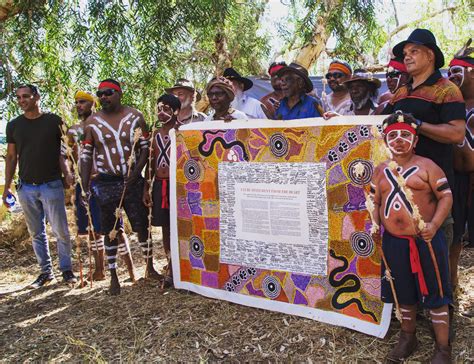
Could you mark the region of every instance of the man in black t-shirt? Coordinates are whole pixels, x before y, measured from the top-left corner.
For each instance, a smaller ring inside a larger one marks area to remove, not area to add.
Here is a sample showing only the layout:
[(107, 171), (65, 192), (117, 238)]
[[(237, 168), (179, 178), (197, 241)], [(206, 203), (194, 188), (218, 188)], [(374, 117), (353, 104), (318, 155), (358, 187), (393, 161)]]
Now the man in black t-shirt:
[(42, 272), (38, 277), (29, 287), (38, 288), (55, 281), (46, 233), (46, 218), (50, 222), (53, 232), (57, 239), (57, 245), (59, 260), (59, 267), (65, 282), (71, 284), (75, 283), (76, 279), (72, 271), (71, 258), (71, 243), (65, 210), (63, 185), (60, 174), (64, 174), (66, 186), (71, 186), (74, 178), (70, 172), (64, 157), (60, 154), (61, 144), (61, 131), (62, 121), (60, 117), (51, 113), (43, 113), (39, 106), (40, 96), (37, 88), (32, 85), (22, 85), (17, 89), (16, 94), (18, 104), (24, 113), (8, 123), (6, 128), (7, 144), (7, 149), (5, 173), (5, 188), (3, 194), (3, 201), (7, 205), (6, 198), (12, 192), (10, 187), (15, 173), (17, 161), (19, 165), (19, 179), (17, 187), (18, 197), (23, 210), (28, 230), (32, 239), (32, 245)]

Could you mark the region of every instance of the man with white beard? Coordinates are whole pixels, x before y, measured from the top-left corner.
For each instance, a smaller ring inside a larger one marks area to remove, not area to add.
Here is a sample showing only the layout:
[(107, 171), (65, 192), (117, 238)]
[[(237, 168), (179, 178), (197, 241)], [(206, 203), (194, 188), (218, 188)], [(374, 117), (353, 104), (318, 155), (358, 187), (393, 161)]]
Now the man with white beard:
[(199, 101), (201, 97), (200, 93), (195, 89), (194, 84), (190, 81), (183, 78), (178, 79), (173, 87), (165, 89), (166, 92), (175, 96), (180, 100), (181, 104), (181, 108), (178, 115), (178, 125), (182, 125), (194, 122), (204, 121), (206, 115), (200, 112), (195, 109), (195, 103)]
[(232, 68), (228, 68), (224, 70), (223, 76), (231, 81), (234, 87), (235, 93), (235, 97), (230, 106), (235, 109), (245, 113), (249, 119), (267, 119), (265, 112), (266, 108), (261, 102), (254, 98), (250, 97), (245, 94), (245, 91), (249, 90), (253, 86), (253, 82), (249, 79), (241, 76), (237, 71)]
[(340, 108), (339, 115), (374, 115), (377, 107), (376, 101), (379, 89), (381, 85), (381, 81), (376, 78), (370, 73), (363, 69), (359, 69), (354, 71), (352, 78), (344, 82), (349, 92), (351, 100), (347, 102), (342, 106)]

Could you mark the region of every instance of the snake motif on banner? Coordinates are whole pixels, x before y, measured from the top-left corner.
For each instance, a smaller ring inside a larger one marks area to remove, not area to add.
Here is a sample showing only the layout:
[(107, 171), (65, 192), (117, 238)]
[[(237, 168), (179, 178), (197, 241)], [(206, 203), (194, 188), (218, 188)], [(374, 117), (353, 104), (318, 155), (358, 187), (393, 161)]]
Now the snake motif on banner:
[[(343, 256), (337, 256), (332, 248), (330, 251), (331, 258), (332, 257), (343, 262), (343, 266), (336, 268), (332, 270), (329, 276), (329, 281), (332, 286), (337, 288), (340, 287), (334, 294), (332, 298), (332, 305), (337, 309), (342, 309), (354, 303), (355, 303), (360, 311), (364, 314), (370, 315), (376, 322), (377, 320), (376, 316), (371, 312), (366, 310), (363, 306), (360, 300), (354, 297), (348, 300), (343, 303), (338, 303), (338, 298), (344, 293), (354, 293), (360, 291), (361, 285), (359, 277), (354, 274), (347, 274), (340, 279), (341, 280), (336, 280), (335, 277), (338, 273), (344, 272), (348, 267), (348, 260)], [(350, 281), (354, 282), (354, 285), (350, 286), (343, 286)]]
[(227, 142), (220, 136), (214, 137), (211, 141), (208, 149), (206, 151), (204, 148), (209, 142), (207, 138), (208, 135), (216, 135), (220, 133), (225, 133), (225, 130), (219, 130), (215, 131), (205, 131), (203, 134), (203, 141), (199, 144), (198, 149), (203, 156), (208, 157), (214, 152), (214, 147), (219, 141), (225, 149), (229, 149), (235, 146), (239, 146), (242, 151), (244, 160), (248, 162), (249, 158), (247, 152), (243, 143), (236, 140), (231, 142)]

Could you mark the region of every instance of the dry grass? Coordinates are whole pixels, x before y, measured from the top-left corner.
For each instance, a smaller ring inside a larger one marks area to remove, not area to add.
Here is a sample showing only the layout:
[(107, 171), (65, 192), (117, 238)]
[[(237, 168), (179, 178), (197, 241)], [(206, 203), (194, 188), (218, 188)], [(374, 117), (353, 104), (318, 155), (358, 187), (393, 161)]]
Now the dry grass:
[[(394, 321), (385, 339), (378, 339), (353, 331), (301, 318), (237, 305), (205, 298), (185, 291), (161, 290), (156, 282), (140, 280), (136, 285), (124, 283), (121, 296), (117, 298), (106, 295), (107, 282), (95, 283), (93, 288), (72, 288), (59, 284), (34, 291), (20, 290), (35, 278), (38, 271), (31, 247), (21, 232), (18, 223), (14, 221), (17, 231), (0, 228), (0, 312), (0, 357), (2, 362), (48, 361), (55, 362), (98, 362), (187, 361), (202, 362), (229, 361), (233, 362), (252, 361), (277, 362), (381, 362), (391, 346), (396, 342), (399, 324)], [(474, 361), (472, 343), (474, 324), (472, 316), (474, 297), (474, 249), (464, 251), (460, 272), (462, 288), (455, 324), (457, 333), (453, 354), (457, 362)], [(414, 361), (425, 362), (430, 359), (433, 343), (427, 320), (420, 320), (418, 334), (422, 345), (410, 359)], [(143, 275), (143, 267), (136, 241), (132, 240), (131, 244), (139, 274)], [(120, 270), (121, 278), (127, 278), (125, 272)], [(157, 265), (165, 264), (162, 258)], [(160, 255), (157, 248), (154, 255)]]

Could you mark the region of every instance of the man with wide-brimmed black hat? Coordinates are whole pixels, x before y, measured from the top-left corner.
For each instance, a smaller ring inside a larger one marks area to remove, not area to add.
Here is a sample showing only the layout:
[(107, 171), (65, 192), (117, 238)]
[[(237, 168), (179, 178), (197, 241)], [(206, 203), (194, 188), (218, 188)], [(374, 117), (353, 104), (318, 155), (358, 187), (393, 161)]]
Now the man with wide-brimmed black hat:
[(281, 101), (276, 113), (276, 119), (287, 120), (308, 118), (315, 117), (320, 117), (322, 114), (322, 107), (316, 99), (308, 95), (314, 88), (312, 82), (309, 77), (308, 72), (304, 67), (296, 63), (290, 63), (289, 65), (282, 68), (276, 73), (281, 80), (281, 87), (284, 97)]
[(179, 78), (176, 82), (173, 87), (167, 88), (165, 90), (167, 93), (172, 94), (178, 98), (181, 103), (181, 107), (178, 116), (178, 124), (185, 124), (202, 121), (205, 119), (206, 115), (200, 112), (195, 109), (195, 103), (201, 99), (201, 95), (196, 89), (192, 82), (183, 78)]
[(251, 119), (267, 119), (265, 112), (265, 107), (260, 101), (245, 94), (245, 90), (246, 91), (253, 87), (253, 82), (249, 79), (242, 76), (233, 68), (228, 68), (224, 70), (223, 76), (232, 82), (234, 88), (235, 94), (234, 100), (232, 101), (231, 106), (235, 109), (239, 111), (243, 112)]
[[(444, 57), (436, 42), (434, 35), (427, 29), (415, 29), (406, 40), (399, 43), (393, 49), (394, 57), (402, 57), (411, 79), (407, 84), (399, 88), (383, 111), (387, 115), (399, 110), (412, 114), (416, 119), (417, 128), (420, 134), (418, 143), (416, 147), (416, 154), (433, 160), (445, 173), (449, 186), (453, 187), (454, 180), (453, 161), (453, 144), (463, 142), (465, 131), (465, 106), (463, 97), (459, 89), (448, 79), (443, 78), (439, 70), (444, 64)], [(394, 361), (405, 359), (416, 349), (417, 344), (416, 333), (416, 303), (400, 302), (404, 317), (402, 321), (399, 342), (388, 355), (387, 359)], [(448, 315), (448, 305), (429, 308), (436, 337), (436, 348), (432, 359), (432, 363), (446, 363), (451, 361), (451, 348), (449, 340), (449, 333), (450, 321)], [(448, 218), (441, 226), (433, 226), (433, 230), (443, 228), (448, 241), (452, 239), (452, 224), (453, 220)], [(442, 261), (447, 258), (443, 252), (435, 250), (436, 257)], [(448, 303), (452, 303), (452, 291), (445, 291), (443, 296), (449, 298)], [(425, 222), (431, 225), (431, 220)], [(447, 234), (451, 231), (451, 237)]]

